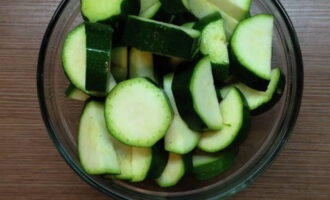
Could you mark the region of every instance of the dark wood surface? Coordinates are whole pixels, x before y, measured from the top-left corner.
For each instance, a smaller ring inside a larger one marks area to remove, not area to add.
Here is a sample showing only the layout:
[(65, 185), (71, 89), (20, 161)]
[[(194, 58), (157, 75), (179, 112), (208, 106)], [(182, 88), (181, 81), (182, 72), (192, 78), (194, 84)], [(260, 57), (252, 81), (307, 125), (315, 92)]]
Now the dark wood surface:
[[(60, 0), (0, 0), (0, 7), (0, 199), (6, 200), (15, 199), (69, 199), (100, 200), (109, 198), (85, 183), (74, 173), (61, 157), (50, 140), (41, 118), (38, 105), (35, 79), (38, 54), (40, 43), (47, 25)], [(301, 44), (305, 67), (305, 87), (302, 107), (296, 127), (288, 143), (274, 164), (254, 183), (247, 189), (236, 195), (233, 199), (300, 199), (330, 199), (330, 76), (330, 0), (282, 0), (296, 28)]]

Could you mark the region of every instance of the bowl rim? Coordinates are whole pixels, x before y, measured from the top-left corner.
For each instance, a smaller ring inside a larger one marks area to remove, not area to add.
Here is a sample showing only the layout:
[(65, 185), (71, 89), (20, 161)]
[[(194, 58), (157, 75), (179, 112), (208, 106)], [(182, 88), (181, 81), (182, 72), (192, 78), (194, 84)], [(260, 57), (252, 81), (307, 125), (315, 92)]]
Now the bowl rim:
[[(290, 36), (293, 47), (296, 60), (297, 76), (295, 81), (296, 85), (296, 95), (292, 97), (295, 104), (290, 114), (287, 130), (286, 131), (270, 153), (264, 153), (268, 155), (263, 155), (257, 163), (258, 168), (254, 170), (246, 177), (241, 178), (237, 181), (236, 181), (234, 186), (214, 198), (223, 198), (228, 197), (244, 189), (253, 182), (270, 166), (281, 151), (288, 140), (288, 139), (291, 134), (298, 117), (303, 93), (303, 79), (304, 77), (303, 62), (299, 40), (292, 22), (290, 19), (288, 14), (282, 4), (279, 0), (272, 0), (272, 1), (278, 10), (286, 25)], [(44, 70), (45, 53), (47, 49), (50, 37), (57, 22), (61, 14), (70, 0), (62, 0), (53, 15), (48, 25), (40, 46), (36, 77), (37, 81), (37, 88), (40, 111), (49, 135), (57, 149), (62, 157), (73, 170), (77, 174), (86, 182), (103, 193), (117, 199), (123, 199), (121, 195), (113, 191), (109, 192), (106, 188), (102, 186), (92, 179), (76, 165), (74, 163), (70, 156), (66, 152), (66, 150), (58, 139), (52, 126), (46, 104), (44, 90), (44, 78), (43, 74)]]

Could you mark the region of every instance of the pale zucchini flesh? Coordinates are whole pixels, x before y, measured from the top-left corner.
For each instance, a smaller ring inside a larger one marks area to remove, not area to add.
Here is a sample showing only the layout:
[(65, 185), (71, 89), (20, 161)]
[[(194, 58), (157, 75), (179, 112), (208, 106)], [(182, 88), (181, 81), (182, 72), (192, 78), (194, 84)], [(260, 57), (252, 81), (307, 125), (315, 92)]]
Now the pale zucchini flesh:
[(121, 172), (120, 165), (115, 149), (109, 133), (108, 133), (104, 117), (104, 104), (96, 101), (91, 101), (85, 106), (80, 122), (79, 126), (78, 147), (79, 156), (81, 164), (85, 171), (89, 174), (118, 174)]

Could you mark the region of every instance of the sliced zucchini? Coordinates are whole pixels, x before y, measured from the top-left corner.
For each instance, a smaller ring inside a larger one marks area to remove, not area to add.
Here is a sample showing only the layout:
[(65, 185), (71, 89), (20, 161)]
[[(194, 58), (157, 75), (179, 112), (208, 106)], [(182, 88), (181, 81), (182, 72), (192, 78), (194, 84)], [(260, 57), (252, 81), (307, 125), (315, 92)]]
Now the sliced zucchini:
[(111, 72), (113, 75), (116, 81), (118, 81), (118, 82), (126, 80), (128, 75), (128, 51), (127, 47), (117, 47), (112, 50), (112, 55), (111, 60), (112, 64), (111, 68)]
[(71, 83), (77, 88), (86, 93), (88, 93), (85, 87), (86, 77), (86, 38), (85, 25), (81, 24), (72, 30), (67, 36), (65, 40), (63, 45), (62, 56), (63, 69)]
[(238, 148), (229, 148), (229, 149), (216, 153), (206, 153), (201, 151), (197, 151), (193, 156), (192, 161), (193, 159), (193, 168), (192, 173), (195, 178), (199, 180), (207, 180), (215, 177), (219, 175), (229, 169), (232, 165), (238, 153)]
[(174, 117), (170, 127), (169, 128), (165, 136), (165, 148), (167, 151), (172, 152), (178, 154), (186, 154), (193, 150), (196, 147), (198, 143), (199, 137), (199, 133), (188, 128), (188, 127), (184, 121), (183, 121), (178, 112), (172, 92), (172, 88), (173, 74), (169, 74), (164, 77), (164, 84), (163, 82), (165, 92), (169, 99), (171, 104), (174, 111)]
[(139, 147), (151, 147), (165, 135), (171, 123), (173, 116), (173, 112), (164, 93), (152, 83), (144, 78), (135, 78), (133, 79), (127, 80), (120, 83), (111, 91), (106, 100), (106, 104), (105, 115), (108, 129), (111, 134), (122, 143)]
[(166, 164), (168, 160), (169, 155), (168, 152), (165, 151), (164, 146), (164, 142), (165, 141), (161, 140), (152, 147), (152, 157), (150, 169), (147, 176), (148, 178), (153, 179), (159, 178), (163, 172), (166, 166)]
[(212, 3), (208, 2), (210, 1), (200, 0), (188, 0), (188, 7), (191, 13), (194, 14), (197, 18), (201, 19), (215, 12), (219, 12), (221, 15), (224, 21), (225, 28), (227, 35), (228, 38), (230, 38), (232, 34), (239, 22), (239, 21), (222, 11), (222, 10)]
[(220, 14), (216, 12), (210, 15), (209, 15), (204, 18), (198, 23), (197, 23), (195, 27), (200, 28), (202, 32), (201, 39), (201, 45), (200, 50), (205, 56), (209, 56), (210, 60), (212, 64), (212, 69), (213, 75), (215, 82), (224, 82), (228, 78), (229, 74), (229, 58), (228, 53), (226, 36), (224, 28), (224, 24)]
[(131, 181), (134, 182), (139, 182), (144, 180), (147, 176), (149, 170), (151, 166), (152, 158), (152, 152), (151, 148), (132, 147), (132, 162), (131, 160), (132, 168), (132, 176)]
[(273, 15), (263, 14), (259, 14), (249, 18), (242, 21), (238, 26), (231, 39), (230, 45), (232, 68), (233, 74), (242, 82), (252, 88), (259, 90), (266, 91), (271, 75), (271, 66), (272, 44), (273, 25), (274, 19)]
[(85, 20), (86, 20), (90, 22), (108, 22), (112, 23), (119, 19), (123, 18), (129, 14), (138, 14), (140, 7), (140, 3), (136, 0), (98, 0), (96, 3), (95, 0), (81, 0), (81, 12)]
[(152, 81), (156, 81), (156, 79), (154, 73), (153, 56), (150, 52), (141, 51), (135, 48), (131, 48), (129, 58), (129, 78), (132, 78), (143, 77), (151, 79)]
[[(107, 76), (107, 84), (106, 88), (108, 89), (106, 93), (102, 92), (88, 91), (86, 88), (86, 78), (87, 64), (86, 59), (87, 61), (86, 33), (85, 24), (81, 24), (71, 31), (67, 36), (65, 40), (63, 45), (62, 58), (63, 68), (68, 78), (73, 85), (78, 89), (90, 95), (95, 96), (105, 96), (108, 91), (109, 93), (109, 86), (111, 83), (111, 76), (109, 71), (102, 73), (104, 77)], [(106, 66), (105, 69), (109, 69)]]
[(162, 6), (160, 1), (157, 0), (157, 2), (143, 11), (142, 13), (141, 11), (139, 16), (145, 18), (151, 19), (152, 18), (160, 11), (161, 7)]
[(258, 114), (264, 111), (268, 110), (273, 107), (275, 103), (279, 100), (283, 93), (285, 85), (285, 78), (280, 69), (281, 68), (277, 68), (273, 70), (272, 69), (271, 79), (266, 91), (259, 91), (251, 88), (242, 83), (235, 83), (231, 85), (225, 87), (220, 90), (222, 98), (223, 97), (225, 97), (231, 89), (231, 88), (235, 87), (239, 89), (241, 91), (245, 98), (248, 104), (250, 111), (252, 111), (252, 114)]
[(209, 0), (209, 2), (214, 4), (215, 5), (221, 10), (228, 15), (239, 21), (243, 20), (244, 19), (248, 16), (252, 2), (252, 0)]
[(86, 90), (98, 92), (102, 93), (106, 93), (108, 90), (107, 86), (110, 78), (110, 63), (109, 61), (111, 57), (112, 41), (112, 37), (113, 29), (109, 26), (101, 24), (95, 23), (89, 23), (85, 22), (86, 36), (86, 45), (87, 49), (86, 58), (87, 62), (86, 71)]
[(70, 84), (65, 93), (68, 98), (75, 100), (82, 101), (86, 101), (90, 96), (74, 86), (73, 84)]
[(182, 70), (175, 72), (172, 85), (172, 90), (173, 94), (179, 113), (182, 118), (192, 130), (200, 131), (207, 130), (217, 130), (221, 129), (223, 121), (220, 111), (216, 92), (213, 80), (211, 65), (208, 57), (205, 57), (198, 62), (194, 67), (191, 63), (183, 63), (182, 66), (179, 66)]
[(129, 16), (126, 25), (124, 36), (124, 40), (127, 45), (132, 46), (143, 51), (147, 51), (153, 53), (161, 55), (170, 56), (180, 57), (182, 58), (191, 59), (198, 53), (200, 32), (195, 30), (174, 25), (153, 20), (143, 18), (135, 16)]
[(225, 126), (219, 131), (211, 131), (202, 133), (198, 146), (198, 148), (206, 152), (211, 152), (211, 153), (219, 151), (224, 149), (231, 145), (234, 141), (239, 135), (243, 135), (247, 131), (249, 124), (249, 111), (247, 105), (245, 105), (245, 100), (243, 96), (237, 88), (233, 88), (225, 98), (220, 104), (220, 108), (223, 118)]
[(184, 175), (186, 170), (185, 163), (182, 156), (173, 153), (169, 153), (169, 158), (167, 163), (165, 169), (161, 175), (156, 181), (160, 187), (170, 187), (176, 185)]
[(195, 22), (188, 22), (186, 23), (180, 26), (187, 28), (194, 28), (195, 24)]
[(105, 121), (104, 116), (104, 104), (99, 102), (91, 101), (86, 104), (81, 117), (79, 125), (78, 146), (79, 157), (81, 164), (83, 168), (87, 173), (92, 175), (105, 174), (117, 174), (121, 173), (120, 164), (110, 136), (107, 130)]
[(120, 165), (121, 173), (117, 175), (114, 175), (115, 180), (116, 179), (127, 180), (131, 180), (133, 176), (132, 173), (132, 147), (128, 145), (122, 143), (115, 139), (116, 138), (111, 137)]
[(231, 38), (231, 37), (237, 26), (237, 25), (241, 22), (237, 20), (225, 13), (220, 11), (222, 17), (224, 21), (224, 25), (226, 33), (227, 38)]
[(139, 14), (141, 17), (141, 14), (145, 12), (147, 10), (155, 5), (160, 3), (160, 1), (158, 0), (140, 0), (140, 10)]

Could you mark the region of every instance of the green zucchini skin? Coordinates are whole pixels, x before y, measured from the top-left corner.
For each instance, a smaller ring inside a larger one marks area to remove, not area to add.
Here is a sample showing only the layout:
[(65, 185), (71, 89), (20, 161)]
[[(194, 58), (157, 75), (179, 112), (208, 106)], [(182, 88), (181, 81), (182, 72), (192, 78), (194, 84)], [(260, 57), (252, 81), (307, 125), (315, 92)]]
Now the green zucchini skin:
[(286, 83), (286, 79), (284, 74), (280, 70), (280, 75), (279, 82), (277, 88), (272, 97), (270, 101), (269, 102), (262, 105), (256, 109), (251, 111), (251, 115), (258, 115), (263, 113), (271, 109), (281, 98), (284, 92), (285, 87)]
[[(252, 17), (246, 19), (240, 22), (230, 40), (229, 51), (233, 74), (242, 82), (248, 86), (254, 89), (263, 91), (267, 90), (270, 80), (271, 74), (272, 40), (273, 36), (274, 16), (267, 14), (259, 14)], [(244, 47), (240, 46), (245, 43)]]
[(192, 62), (187, 62), (181, 63), (178, 67), (178, 71), (174, 74), (172, 86), (172, 90), (175, 101), (177, 105), (180, 116), (185, 116), (184, 120), (191, 129), (199, 131), (207, 129), (207, 126), (200, 117), (197, 112), (193, 109), (192, 108), (194, 107), (193, 102), (193, 97), (191, 93), (189, 88), (190, 82), (191, 81), (190, 77), (192, 77), (194, 70), (194, 66), (195, 66), (197, 62), (195, 61), (190, 61)]
[(181, 57), (187, 59), (192, 59), (198, 53), (199, 49), (199, 32), (191, 29), (194, 33), (194, 36), (190, 35), (186, 32), (180, 27), (159, 22), (153, 20), (149, 20), (134, 16), (129, 16), (126, 25), (124, 36), (124, 40), (128, 46), (132, 46), (143, 51), (148, 51), (160, 55)]
[(153, 61), (155, 69), (155, 73), (156, 79), (157, 79), (160, 86), (163, 87), (163, 79), (165, 75), (171, 73), (175, 71), (174, 67), (173, 66), (170, 61), (170, 58), (163, 56), (157, 55), (153, 55)]
[(229, 46), (229, 56), (231, 65), (230, 69), (230, 73), (235, 75), (239, 80), (248, 86), (257, 90), (259, 90), (263, 91), (267, 90), (267, 87), (270, 81), (262, 78), (257, 75), (251, 71), (241, 64), (240, 63), (234, 54), (232, 48), (230, 44)]
[[(250, 125), (250, 113), (248, 105), (242, 93), (236, 88), (232, 88), (230, 92), (224, 99), (220, 104), (220, 108), (222, 113), (224, 117), (224, 122), (227, 127), (215, 132), (206, 132), (202, 133), (198, 146), (199, 149), (209, 153), (213, 153), (218, 152), (227, 148), (233, 145), (240, 144), (245, 140), (246, 134), (249, 129)], [(225, 118), (229, 116), (229, 114), (238, 115), (240, 116), (235, 116), (235, 121), (233, 117)], [(229, 102), (228, 97), (232, 99)]]
[(86, 90), (91, 91), (106, 93), (108, 84), (110, 77), (110, 62), (111, 58), (112, 38), (113, 29), (109, 26), (101, 24), (95, 23), (90, 23), (85, 23), (86, 33), (86, 59), (87, 63), (86, 70)]
[(211, 22), (212, 22), (222, 19), (222, 18), (219, 12), (215, 12), (213, 13), (212, 13), (206, 16), (201, 19), (195, 24), (193, 28), (197, 30), (201, 31)]
[(149, 171), (147, 175), (148, 178), (152, 179), (156, 179), (161, 176), (166, 166), (169, 156), (168, 152), (164, 150), (164, 140), (161, 140), (155, 144), (152, 148), (152, 155), (151, 166)]
[(239, 151), (239, 147), (230, 147), (218, 153), (207, 153), (199, 151), (198, 151), (192, 156), (205, 156), (210, 158), (210, 160), (208, 163), (200, 164), (192, 163), (194, 164), (193, 166), (192, 173), (195, 178), (199, 180), (207, 180), (215, 177), (223, 173), (231, 167), (235, 160), (237, 156)]
[(243, 122), (241, 127), (235, 139), (233, 140), (232, 145), (234, 146), (238, 146), (245, 141), (245, 140), (247, 136), (248, 131), (249, 133), (251, 122), (251, 112), (248, 106), (248, 104), (244, 96), (240, 90), (236, 88), (238, 91), (243, 101)]

